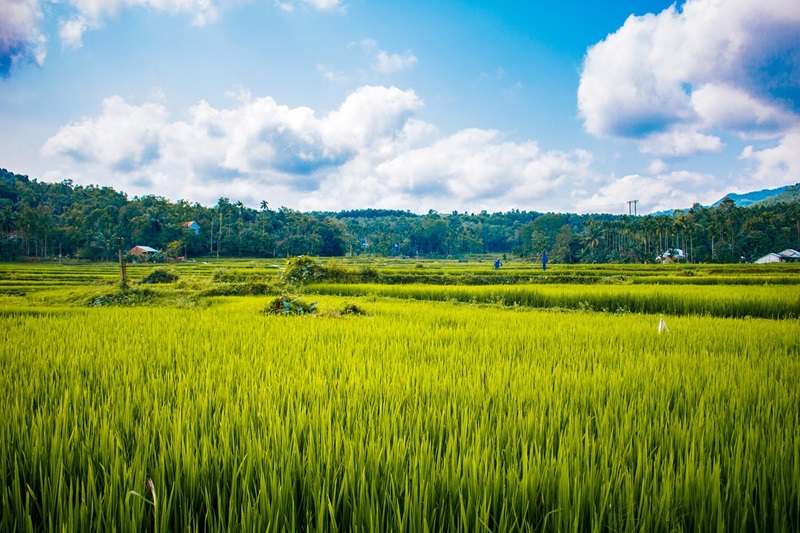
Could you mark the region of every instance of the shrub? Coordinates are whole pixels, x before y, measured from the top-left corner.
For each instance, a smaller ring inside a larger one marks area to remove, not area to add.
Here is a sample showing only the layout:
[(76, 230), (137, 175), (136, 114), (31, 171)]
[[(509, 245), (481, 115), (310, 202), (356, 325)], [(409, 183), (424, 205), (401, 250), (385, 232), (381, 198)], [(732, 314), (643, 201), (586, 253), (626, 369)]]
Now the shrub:
[(226, 283), (215, 285), (201, 292), (199, 296), (256, 296), (269, 294), (273, 292), (273, 288), (270, 284), (261, 282), (240, 282), (238, 283)]
[(366, 315), (366, 312), (360, 307), (355, 304), (349, 303), (345, 303), (341, 312), (342, 315), (350, 315), (359, 316)]
[(307, 303), (290, 295), (284, 294), (274, 299), (263, 309), (262, 313), (266, 315), (311, 315), (316, 314), (317, 306), (317, 302)]
[(156, 284), (173, 283), (179, 280), (180, 277), (178, 273), (174, 268), (162, 267), (155, 267), (146, 277), (141, 280), (141, 283), (146, 284)]
[(153, 302), (155, 295), (151, 289), (128, 289), (126, 290), (119, 290), (90, 297), (85, 303), (87, 307), (134, 306)]
[(325, 269), (317, 261), (306, 255), (293, 258), (289, 260), (285, 271), (283, 275), (285, 281), (294, 284), (303, 284), (316, 282), (324, 280), (326, 276)]
[(361, 268), (359, 272), (359, 278), (362, 283), (367, 283), (378, 282), (381, 276), (378, 270), (374, 267), (370, 265), (366, 265)]
[(212, 278), (213, 282), (230, 282), (237, 281), (231, 272), (227, 267), (219, 267), (214, 270)]

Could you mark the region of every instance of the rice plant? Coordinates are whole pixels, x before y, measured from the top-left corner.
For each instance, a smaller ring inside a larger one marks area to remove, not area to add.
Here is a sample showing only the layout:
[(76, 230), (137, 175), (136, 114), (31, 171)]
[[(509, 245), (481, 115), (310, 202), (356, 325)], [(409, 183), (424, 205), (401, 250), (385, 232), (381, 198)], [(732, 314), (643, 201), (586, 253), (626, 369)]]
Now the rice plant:
[[(269, 297), (216, 297), (208, 307), (60, 308), (0, 313), (0, 515), (0, 530), (242, 531), (679, 531), (683, 530), (800, 531), (800, 324), (795, 320), (734, 319), (692, 315), (667, 317), (671, 333), (658, 335), (655, 315), (541, 311), (518, 307), (455, 305), (449, 302), (322, 296), (319, 308), (337, 308), (354, 301), (368, 314), (336, 318), (263, 316)], [(140, 499), (129, 494), (152, 489)]]

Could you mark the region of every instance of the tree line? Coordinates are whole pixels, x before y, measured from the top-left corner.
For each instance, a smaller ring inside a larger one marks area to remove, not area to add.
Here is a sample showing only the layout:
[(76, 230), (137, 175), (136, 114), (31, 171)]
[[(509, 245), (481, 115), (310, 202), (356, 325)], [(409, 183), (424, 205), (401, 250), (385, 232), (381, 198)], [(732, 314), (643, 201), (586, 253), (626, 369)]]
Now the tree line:
[(421, 257), (457, 257), (487, 253), (535, 259), (546, 249), (553, 263), (651, 262), (680, 248), (689, 262), (742, 262), (788, 248), (800, 248), (800, 202), (791, 202), (742, 208), (728, 198), (716, 207), (695, 206), (669, 214), (638, 216), (598, 214), (585, 215), (513, 210), (499, 213), (439, 213), (433, 210), (423, 215), (401, 210), (366, 209), (335, 212), (300, 212), (283, 206), (273, 210), (265, 199), (257, 210), (223, 197), (213, 206), (150, 195), (132, 198), (110, 187), (74, 185), (70, 180), (47, 184), (0, 168), (0, 259), (65, 257), (95, 260), (114, 260), (120, 241), (125, 249), (138, 245), (154, 247), (168, 257), (282, 257), (300, 255), (327, 256), (359, 255)]

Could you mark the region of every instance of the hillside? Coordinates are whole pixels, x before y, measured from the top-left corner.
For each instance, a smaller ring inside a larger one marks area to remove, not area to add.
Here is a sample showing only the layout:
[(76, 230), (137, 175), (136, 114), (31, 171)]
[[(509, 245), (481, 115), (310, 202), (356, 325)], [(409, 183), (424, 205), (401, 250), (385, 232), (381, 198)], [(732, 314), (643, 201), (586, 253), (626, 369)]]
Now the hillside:
[(786, 187), (785, 190), (778, 194), (764, 199), (757, 202), (753, 205), (763, 206), (774, 205), (780, 203), (800, 202), (800, 182), (798, 184)]
[(713, 204), (712, 207), (716, 207), (723, 201), (725, 197), (729, 198), (734, 201), (735, 205), (739, 207), (748, 207), (756, 203), (764, 201), (777, 196), (785, 192), (790, 186), (784, 186), (773, 189), (766, 189), (739, 194), (737, 193), (730, 193), (725, 196)]

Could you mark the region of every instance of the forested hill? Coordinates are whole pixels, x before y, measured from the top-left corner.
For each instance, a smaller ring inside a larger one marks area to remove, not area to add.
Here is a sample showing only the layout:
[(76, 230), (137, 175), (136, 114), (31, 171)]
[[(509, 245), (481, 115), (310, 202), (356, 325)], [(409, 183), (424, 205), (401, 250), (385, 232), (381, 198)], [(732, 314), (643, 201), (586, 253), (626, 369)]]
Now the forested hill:
[(766, 202), (779, 196), (787, 190), (790, 186), (785, 186), (773, 189), (766, 189), (740, 194), (734, 193), (730, 193), (712, 205), (716, 207), (726, 198), (733, 200), (736, 205), (740, 207), (748, 207), (758, 202)]
[(0, 168), (0, 258), (6, 260), (26, 258), (46, 259), (58, 256), (109, 261), (115, 257), (120, 240), (124, 250), (139, 244), (159, 249), (165, 256), (281, 257), (304, 254), (323, 256), (358, 255), (428, 257), (462, 257), (468, 254), (493, 253), (535, 258), (546, 248), (552, 262), (651, 262), (667, 249), (680, 248), (694, 262), (738, 262), (789, 248), (800, 248), (800, 203), (793, 201), (741, 208), (728, 199), (712, 209), (699, 206), (669, 215), (630, 216), (561, 214), (514, 210), (503, 213), (430, 213), (422, 215), (400, 210), (364, 209), (348, 211), (304, 213), (287, 208), (271, 209), (265, 200), (258, 211), (224, 197), (211, 207), (180, 200), (176, 202), (153, 195), (132, 198), (109, 187), (75, 185), (71, 182), (45, 183)]
[(762, 206), (771, 205), (784, 202), (800, 202), (800, 184), (796, 184), (785, 188), (781, 193), (758, 201), (757, 204)]

